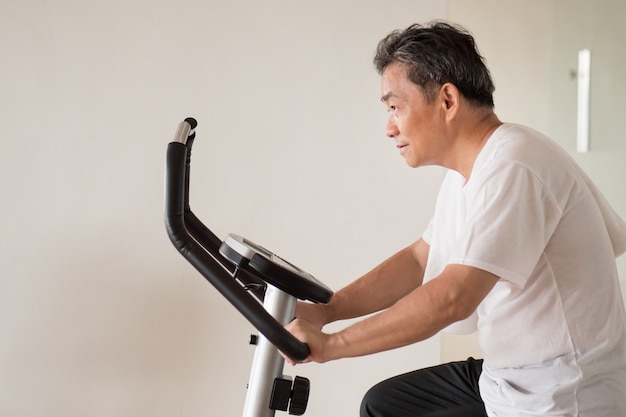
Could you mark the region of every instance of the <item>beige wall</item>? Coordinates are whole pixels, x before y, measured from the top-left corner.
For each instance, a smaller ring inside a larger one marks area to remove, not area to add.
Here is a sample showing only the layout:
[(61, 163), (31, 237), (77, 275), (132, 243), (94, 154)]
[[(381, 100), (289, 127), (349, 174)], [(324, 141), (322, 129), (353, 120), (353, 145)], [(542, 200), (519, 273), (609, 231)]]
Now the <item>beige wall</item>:
[[(445, 15), (445, 0), (295, 2), (284, 0), (257, 2), (236, 1), (112, 0), (104, 2), (69, 1), (0, 1), (0, 135), (0, 234), (0, 416), (49, 417), (231, 416), (240, 414), (253, 350), (246, 344), (250, 326), (175, 252), (165, 233), (162, 220), (163, 164), (166, 146), (181, 118), (194, 115), (200, 122), (194, 153), (192, 204), (196, 213), (221, 236), (234, 231), (261, 243), (338, 289), (419, 235), (429, 218), (441, 176), (439, 169), (409, 170), (383, 134), (386, 113), (379, 101), (379, 80), (370, 63), (376, 42), (391, 29)], [(362, 393), (377, 380), (409, 369), (439, 362), (439, 338), (380, 356), (286, 369), (312, 379), (310, 416), (355, 415)]]

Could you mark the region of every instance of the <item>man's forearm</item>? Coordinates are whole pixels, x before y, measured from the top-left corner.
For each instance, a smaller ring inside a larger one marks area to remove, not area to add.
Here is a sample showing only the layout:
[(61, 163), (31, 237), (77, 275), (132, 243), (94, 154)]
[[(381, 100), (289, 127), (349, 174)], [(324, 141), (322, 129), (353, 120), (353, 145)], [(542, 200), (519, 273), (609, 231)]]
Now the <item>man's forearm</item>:
[[(371, 271), (336, 293), (331, 301), (326, 307), (327, 322), (359, 317), (386, 309), (416, 288), (422, 283), (428, 247), (422, 240), (400, 251), (383, 262)], [(426, 256), (418, 256), (419, 250), (426, 251)]]
[(497, 282), (498, 277), (480, 269), (459, 265), (449, 265), (443, 274), (409, 293), (394, 304), (391, 308), (356, 323), (336, 333), (328, 335), (324, 350), (325, 360), (331, 360), (347, 357), (360, 356), (405, 346), (429, 338), (453, 322), (464, 319), (472, 313)]

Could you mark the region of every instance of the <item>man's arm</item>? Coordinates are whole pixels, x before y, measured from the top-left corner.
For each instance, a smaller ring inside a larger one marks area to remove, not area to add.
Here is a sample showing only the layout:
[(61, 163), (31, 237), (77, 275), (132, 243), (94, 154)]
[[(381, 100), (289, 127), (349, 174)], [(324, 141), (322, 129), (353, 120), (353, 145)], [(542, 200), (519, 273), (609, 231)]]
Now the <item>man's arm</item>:
[(324, 334), (303, 320), (295, 320), (287, 328), (298, 338), (309, 345), (311, 352), (310, 361), (323, 362), (346, 357), (360, 356), (387, 350), (411, 344), (429, 338), (450, 324), (463, 319), (471, 315), (500, 278), (478, 268), (461, 265), (449, 265), (439, 276), (425, 284), (416, 288), (408, 294), (400, 299), (388, 309), (333, 334)]
[(422, 284), (425, 266), (428, 258), (429, 246), (422, 238), (400, 251), (386, 260), (369, 272), (336, 293), (328, 305), (298, 303), (296, 314), (296, 318), (308, 321), (320, 329), (325, 324), (340, 320), (364, 316), (387, 308)]

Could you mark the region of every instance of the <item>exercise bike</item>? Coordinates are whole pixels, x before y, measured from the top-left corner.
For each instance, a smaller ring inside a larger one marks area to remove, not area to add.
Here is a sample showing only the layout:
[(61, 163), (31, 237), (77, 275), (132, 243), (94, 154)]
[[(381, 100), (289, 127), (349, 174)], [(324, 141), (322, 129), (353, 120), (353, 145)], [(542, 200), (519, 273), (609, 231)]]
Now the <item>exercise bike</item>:
[(273, 417), (276, 410), (287, 411), (293, 415), (301, 415), (305, 412), (309, 397), (310, 381), (306, 378), (298, 376), (292, 379), (283, 375), (284, 361), (279, 351), (298, 362), (307, 358), (310, 352), (307, 345), (299, 341), (284, 328), (294, 317), (296, 303), (298, 299), (319, 303), (328, 303), (333, 295), (333, 291), (306, 272), (252, 241), (231, 233), (222, 241), (192, 213), (189, 203), (190, 161), (197, 123), (194, 118), (187, 118), (179, 124), (173, 141), (169, 143), (167, 150), (165, 176), (165, 224), (170, 240), (182, 256), (196, 268), (259, 332), (259, 336), (253, 335), (250, 342), (255, 345), (255, 350), (242, 417)]

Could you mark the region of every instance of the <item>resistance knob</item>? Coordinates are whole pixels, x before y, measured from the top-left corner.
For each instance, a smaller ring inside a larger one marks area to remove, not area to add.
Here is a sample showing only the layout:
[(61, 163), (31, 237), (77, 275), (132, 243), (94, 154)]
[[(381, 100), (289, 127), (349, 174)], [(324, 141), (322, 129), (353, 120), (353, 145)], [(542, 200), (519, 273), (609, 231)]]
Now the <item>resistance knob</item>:
[(292, 388), (291, 399), (289, 407), (289, 415), (301, 415), (305, 412), (308, 402), (310, 387), (310, 380), (304, 377), (296, 376), (294, 380)]

